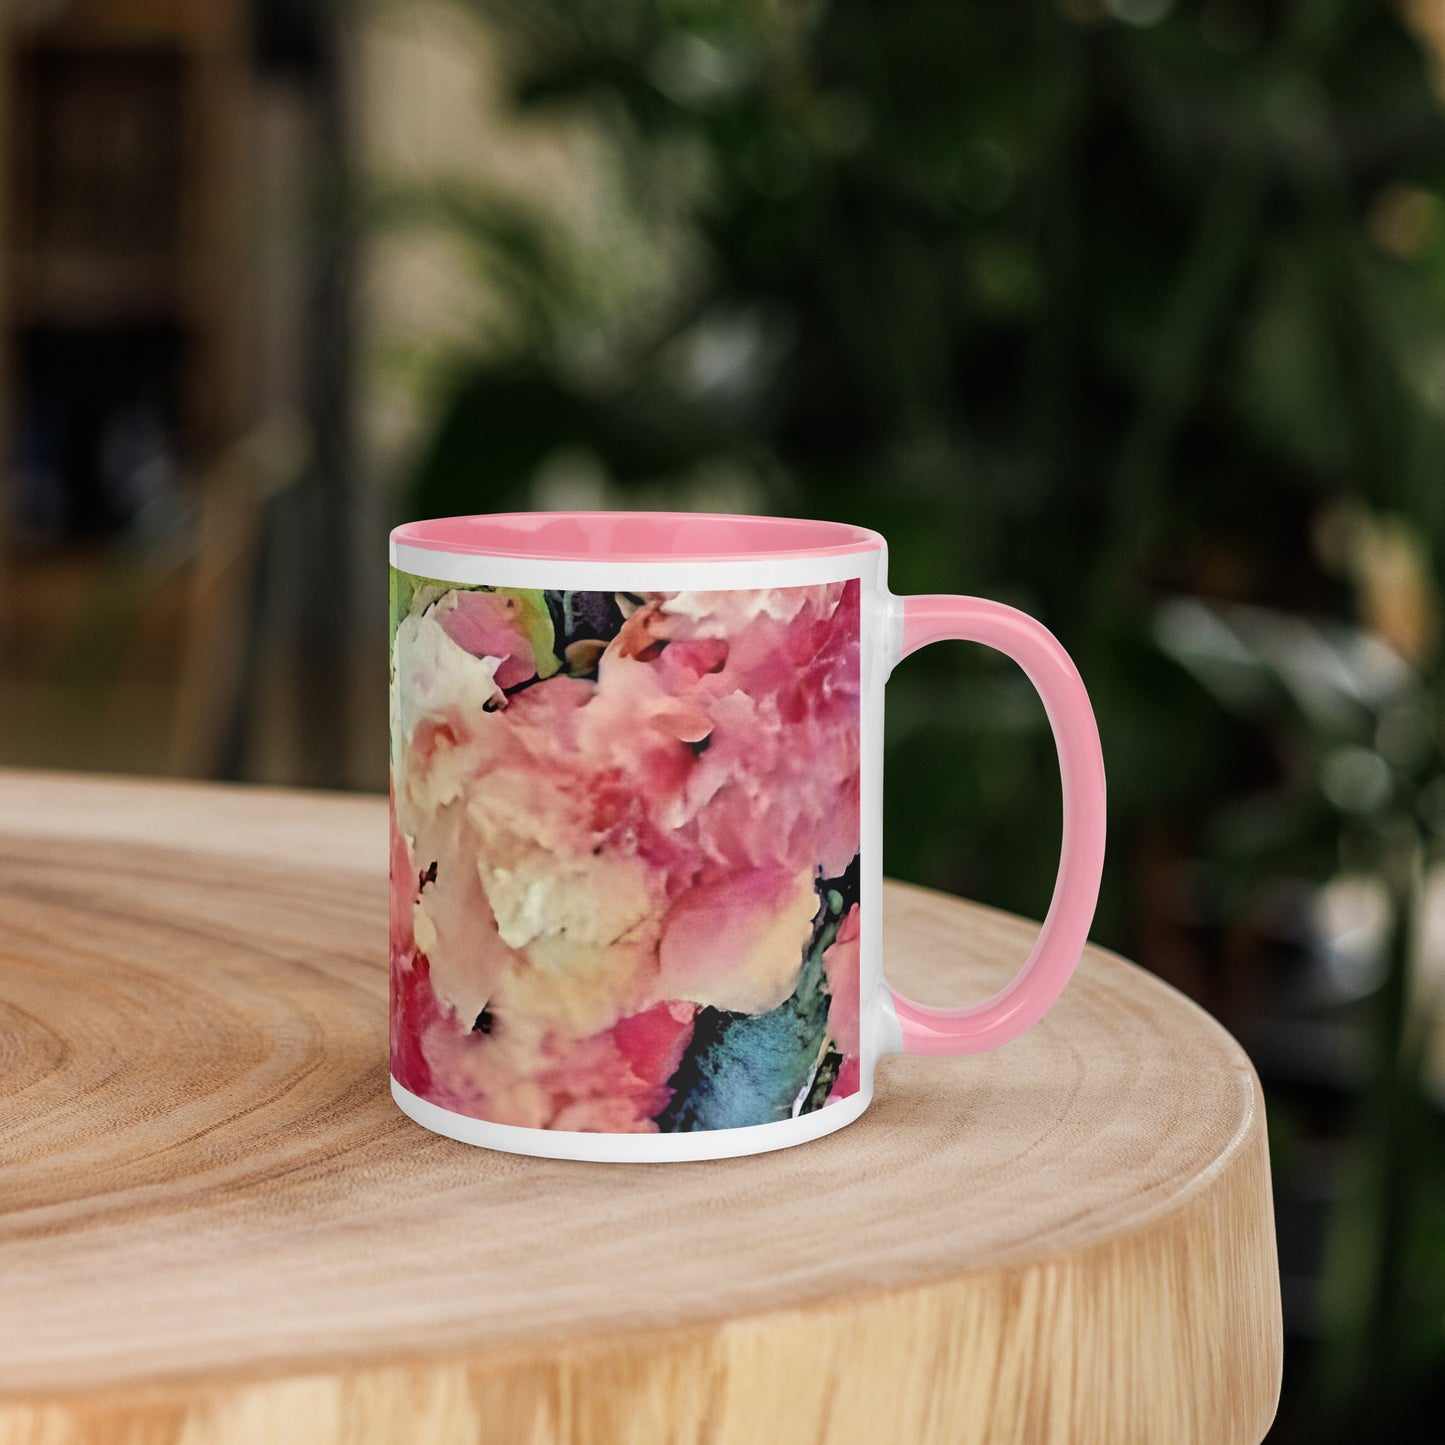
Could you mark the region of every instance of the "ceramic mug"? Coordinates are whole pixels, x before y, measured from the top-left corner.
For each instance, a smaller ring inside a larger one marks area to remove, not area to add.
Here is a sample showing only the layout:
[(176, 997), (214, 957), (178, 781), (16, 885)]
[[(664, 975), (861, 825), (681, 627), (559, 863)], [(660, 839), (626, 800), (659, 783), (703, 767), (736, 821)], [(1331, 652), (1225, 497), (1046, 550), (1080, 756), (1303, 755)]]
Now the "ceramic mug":
[[(1080, 675), (1053, 636), (1028, 616), (993, 601), (951, 596), (894, 597), (887, 589), (885, 539), (856, 525), (752, 516), (596, 512), (480, 516), (410, 523), (391, 533), (391, 1079), (396, 1103), (424, 1127), (466, 1142), (533, 1155), (618, 1162), (725, 1157), (805, 1143), (850, 1123), (869, 1105), (877, 1060), (890, 1053), (964, 1054), (998, 1047), (1029, 1029), (1056, 999), (1079, 959), (1095, 907), (1105, 846), (1105, 785), (1098, 732)], [(1041, 694), (1059, 750), (1064, 847), (1054, 896), (1034, 949), (1016, 977), (992, 999), (963, 1008), (924, 1007), (892, 992), (882, 978), (882, 751), (884, 682), (900, 657), (941, 638), (983, 642), (1016, 660)]]

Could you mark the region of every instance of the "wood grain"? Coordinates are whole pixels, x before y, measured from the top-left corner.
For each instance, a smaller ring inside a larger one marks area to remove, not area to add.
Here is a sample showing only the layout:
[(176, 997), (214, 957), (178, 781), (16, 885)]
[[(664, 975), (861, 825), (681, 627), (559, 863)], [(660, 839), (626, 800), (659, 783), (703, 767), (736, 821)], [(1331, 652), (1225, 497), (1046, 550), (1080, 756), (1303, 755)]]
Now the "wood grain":
[[(1252, 1068), (1234, 1041), (1186, 999), (1117, 957), (1091, 949), (1060, 1005), (1020, 1043), (972, 1060), (885, 1060), (874, 1106), (849, 1129), (795, 1150), (717, 1163), (628, 1167), (534, 1160), (476, 1150), (426, 1133), (396, 1112), (385, 1087), (385, 801), (0, 773), (0, 1440), (4, 1445), (406, 1442), (874, 1442), (1012, 1445), (1258, 1445), (1273, 1414), (1280, 1374), (1281, 1328), (1262, 1102)], [(1033, 925), (896, 884), (887, 891), (888, 961), (898, 984), (934, 1001), (983, 995), (1014, 969)]]

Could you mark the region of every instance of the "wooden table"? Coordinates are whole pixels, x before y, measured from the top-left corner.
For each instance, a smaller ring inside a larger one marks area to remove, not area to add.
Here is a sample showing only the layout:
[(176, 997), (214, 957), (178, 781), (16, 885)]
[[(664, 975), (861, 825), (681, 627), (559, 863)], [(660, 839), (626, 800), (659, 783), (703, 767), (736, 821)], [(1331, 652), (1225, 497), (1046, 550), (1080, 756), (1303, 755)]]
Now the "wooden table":
[[(1139, 1445), (1257, 1445), (1273, 1414), (1280, 1374), (1281, 1328), (1262, 1096), (1240, 1048), (1192, 1003), (1127, 962), (1095, 949), (1045, 1024), (999, 1053), (964, 1060), (885, 1060), (871, 1111), (836, 1136), (780, 1153), (708, 1164), (613, 1166), (534, 1160), (476, 1150), (427, 1133), (401, 1116), (387, 1095), (384, 800), (6, 774), (0, 786), (0, 1442), (241, 1442), (271, 1445), (625, 1442)], [(982, 995), (1016, 966), (1033, 925), (932, 893), (889, 886), (888, 957), (897, 983), (936, 1001)]]

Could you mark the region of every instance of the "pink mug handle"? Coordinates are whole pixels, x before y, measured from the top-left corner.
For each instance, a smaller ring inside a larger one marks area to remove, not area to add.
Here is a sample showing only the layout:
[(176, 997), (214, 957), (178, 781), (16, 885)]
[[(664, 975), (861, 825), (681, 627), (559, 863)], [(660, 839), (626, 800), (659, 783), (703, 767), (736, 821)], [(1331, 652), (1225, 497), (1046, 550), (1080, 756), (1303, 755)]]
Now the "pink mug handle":
[(1011, 1041), (1036, 1023), (1056, 1000), (1080, 959), (1097, 903), (1105, 849), (1106, 793), (1103, 760), (1097, 725), (1082, 678), (1062, 646), (1042, 624), (1016, 609), (981, 598), (924, 594), (903, 599), (902, 657), (931, 642), (950, 639), (980, 642), (1016, 660), (1035, 687), (1048, 715), (1059, 757), (1063, 804), (1062, 855), (1053, 896), (1038, 938), (1024, 966), (1009, 984), (984, 1002), (961, 1008), (930, 1007), (891, 993), (905, 1053), (952, 1055), (983, 1052)]

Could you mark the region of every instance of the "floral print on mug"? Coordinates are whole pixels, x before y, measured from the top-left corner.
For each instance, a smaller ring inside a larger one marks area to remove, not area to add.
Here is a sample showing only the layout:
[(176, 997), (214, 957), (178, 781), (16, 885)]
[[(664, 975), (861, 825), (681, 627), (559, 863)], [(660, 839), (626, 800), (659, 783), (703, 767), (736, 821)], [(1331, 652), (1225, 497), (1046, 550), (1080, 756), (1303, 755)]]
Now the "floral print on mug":
[(860, 594), (858, 582), (768, 590), (612, 593), (468, 587), (392, 571), (391, 1069), (401, 1086), (442, 1108), (499, 1124), (561, 1130), (615, 1132), (689, 1131), (765, 1124), (812, 1112), (859, 1090)]

